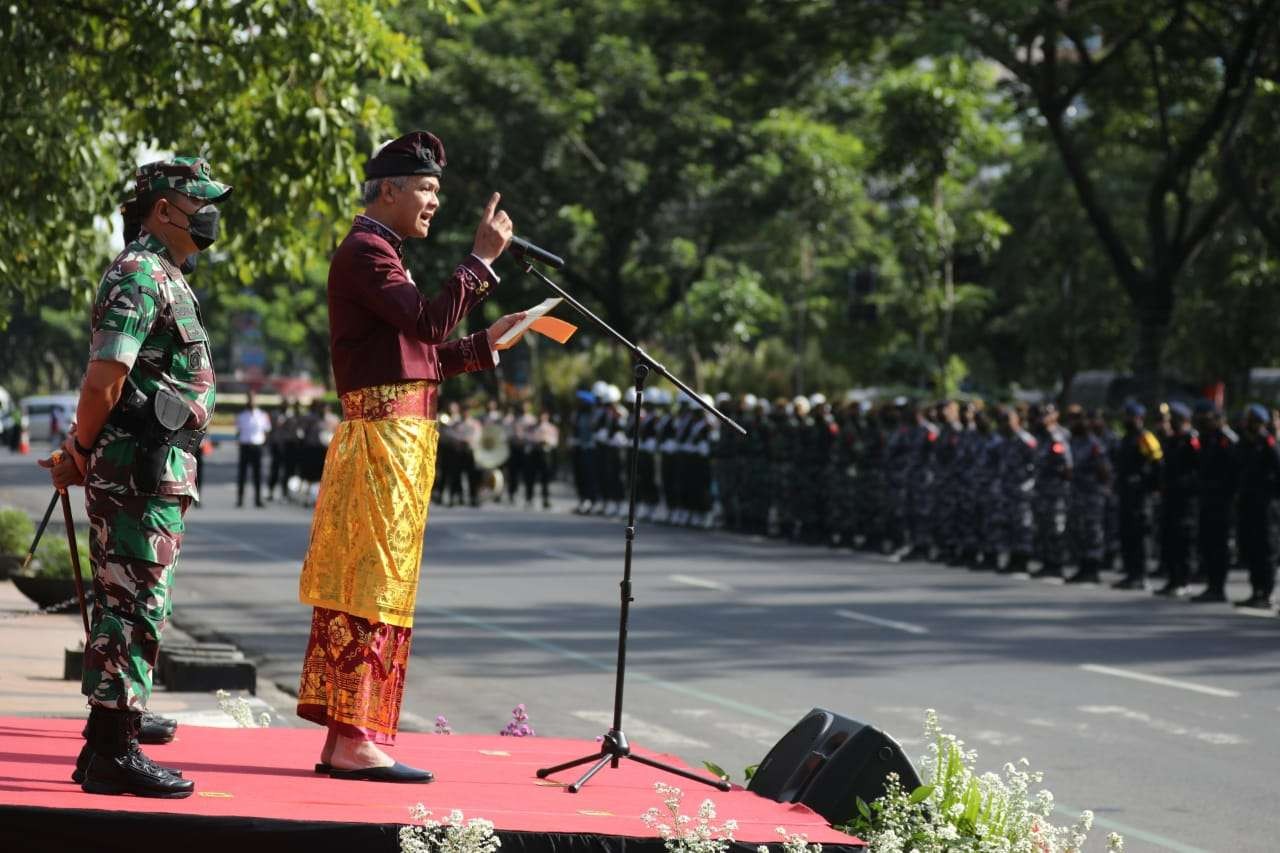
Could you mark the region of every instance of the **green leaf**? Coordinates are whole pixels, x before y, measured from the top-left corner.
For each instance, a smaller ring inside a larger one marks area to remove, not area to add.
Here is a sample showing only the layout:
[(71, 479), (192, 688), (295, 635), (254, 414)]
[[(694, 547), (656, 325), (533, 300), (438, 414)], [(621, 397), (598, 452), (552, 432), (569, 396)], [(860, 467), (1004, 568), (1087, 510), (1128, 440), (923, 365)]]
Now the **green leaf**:
[(932, 794), (935, 786), (929, 785), (921, 785), (914, 789), (909, 798), (909, 803), (914, 805), (924, 801)]
[(713, 762), (704, 760), (703, 765), (706, 769), (718, 778), (723, 780), (728, 781), (729, 777), (726, 771), (721, 767)]

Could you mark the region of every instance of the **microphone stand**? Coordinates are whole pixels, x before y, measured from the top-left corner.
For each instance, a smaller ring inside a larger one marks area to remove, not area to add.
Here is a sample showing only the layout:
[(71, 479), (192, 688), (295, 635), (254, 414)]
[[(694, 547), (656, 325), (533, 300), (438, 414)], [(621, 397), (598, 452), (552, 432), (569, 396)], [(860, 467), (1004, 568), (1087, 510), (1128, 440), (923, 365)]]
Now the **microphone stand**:
[(520, 261), (525, 272), (536, 276), (577, 311), (631, 352), (634, 363), (634, 380), (629, 457), (628, 515), (625, 531), (624, 567), (620, 590), (621, 597), (612, 727), (602, 736), (600, 751), (550, 767), (538, 769), (535, 774), (540, 778), (590, 762), (595, 763), (580, 777), (566, 788), (571, 793), (576, 793), (607, 764), (616, 770), (624, 758), (694, 781), (713, 786), (722, 791), (729, 791), (731, 786), (724, 780), (712, 779), (633, 753), (622, 726), (623, 697), (630, 602), (633, 602), (631, 577), (633, 547), (636, 531), (637, 475), (640, 438), (640, 417), (644, 384), (650, 371), (654, 371), (685, 392), (688, 397), (723, 423), (746, 435), (744, 428), (697, 395), (640, 347), (615, 330), (525, 259)]

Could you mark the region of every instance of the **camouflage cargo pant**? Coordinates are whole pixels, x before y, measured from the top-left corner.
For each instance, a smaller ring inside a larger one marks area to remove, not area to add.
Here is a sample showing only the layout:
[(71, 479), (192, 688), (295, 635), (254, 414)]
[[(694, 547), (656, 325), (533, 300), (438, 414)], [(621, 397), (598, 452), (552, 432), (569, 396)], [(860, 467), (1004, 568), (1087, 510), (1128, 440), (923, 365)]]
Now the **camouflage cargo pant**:
[(1037, 491), (1032, 502), (1034, 521), (1034, 555), (1048, 565), (1062, 566), (1067, 561), (1067, 522), (1066, 513), (1067, 493), (1061, 489), (1052, 489), (1046, 493)]
[(1070, 539), (1072, 556), (1078, 564), (1086, 560), (1098, 565), (1104, 555), (1107, 496), (1103, 493), (1072, 490), (1070, 498), (1070, 507), (1068, 531)]
[(90, 488), (86, 490), (86, 508), (90, 523), (90, 552), (93, 575), (94, 602), (90, 640), (84, 656), (82, 691), (92, 705), (123, 710), (145, 708), (151, 694), (153, 670), (158, 656), (160, 636), (172, 612), (171, 589), (184, 531), (183, 517), (190, 499), (186, 497), (121, 495)]
[(1001, 517), (999, 547), (1012, 554), (1031, 555), (1033, 547), (1033, 519), (1031, 490), (1029, 485), (1001, 484), (999, 495), (999, 513)]

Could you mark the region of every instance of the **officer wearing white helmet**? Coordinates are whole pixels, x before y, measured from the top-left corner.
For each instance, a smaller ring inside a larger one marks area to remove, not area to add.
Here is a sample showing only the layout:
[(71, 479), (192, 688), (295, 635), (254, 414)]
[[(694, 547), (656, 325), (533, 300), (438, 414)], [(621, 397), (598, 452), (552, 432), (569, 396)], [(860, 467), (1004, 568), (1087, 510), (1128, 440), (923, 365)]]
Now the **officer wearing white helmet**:
[(652, 518), (658, 509), (659, 497), (657, 474), (658, 454), (658, 430), (664, 414), (660, 411), (664, 404), (665, 397), (661, 389), (654, 387), (646, 387), (643, 392), (640, 425), (639, 455), (637, 459), (637, 518), (644, 521)]

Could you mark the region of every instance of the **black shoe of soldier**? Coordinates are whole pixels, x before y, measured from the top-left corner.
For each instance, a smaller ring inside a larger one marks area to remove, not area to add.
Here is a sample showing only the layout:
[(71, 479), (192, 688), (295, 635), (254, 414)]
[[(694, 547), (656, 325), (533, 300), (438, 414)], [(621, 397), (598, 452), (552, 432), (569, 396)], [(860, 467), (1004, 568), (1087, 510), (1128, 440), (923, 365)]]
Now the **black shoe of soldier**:
[(1145, 579), (1136, 577), (1126, 577), (1111, 584), (1111, 588), (1119, 590), (1124, 590), (1128, 591), (1137, 590), (1147, 590), (1147, 584)]
[(174, 738), (178, 724), (176, 720), (148, 712), (143, 712), (137, 740), (142, 744), (150, 745), (165, 744), (171, 742)]
[(1067, 584), (1076, 585), (1084, 584), (1091, 585), (1099, 585), (1101, 581), (1096, 570), (1081, 570), (1066, 578), (1064, 582)]
[(1225, 603), (1227, 599), (1224, 593), (1221, 590), (1207, 589), (1200, 593), (1189, 598), (1188, 600), (1193, 603)]
[(1246, 599), (1240, 600), (1233, 602), (1234, 606), (1240, 608), (1262, 609), (1269, 610), (1273, 607), (1273, 603), (1269, 595), (1255, 593)]
[[(80, 784), (84, 782), (87, 768), (94, 754), (87, 742), (82, 748), (76, 760), (75, 768), (71, 777), (73, 782)], [(178, 769), (155, 765), (161, 770), (179, 779), (183, 778), (183, 772)], [(149, 757), (141, 753), (146, 760), (151, 761)]]
[(194, 782), (175, 776), (154, 763), (140, 749), (130, 749), (124, 756), (112, 757), (94, 754), (88, 763), (81, 789), (87, 793), (115, 795), (130, 794), (143, 797), (173, 799), (189, 797), (194, 792)]
[(1175, 598), (1186, 598), (1189, 594), (1189, 589), (1186, 585), (1167, 584), (1159, 589), (1155, 590), (1153, 594), (1164, 597)]
[(1026, 573), (1028, 568), (1028, 557), (1024, 554), (1012, 554), (1004, 566), (996, 569), (997, 573), (1004, 575)]

